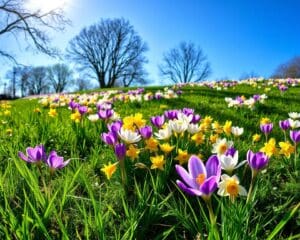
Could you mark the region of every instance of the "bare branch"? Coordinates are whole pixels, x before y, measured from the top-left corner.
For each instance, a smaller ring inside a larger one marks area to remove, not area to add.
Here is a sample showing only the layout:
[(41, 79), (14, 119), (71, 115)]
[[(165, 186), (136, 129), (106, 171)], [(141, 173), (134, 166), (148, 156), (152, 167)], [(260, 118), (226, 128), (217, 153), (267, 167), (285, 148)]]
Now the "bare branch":
[(181, 42), (177, 48), (170, 49), (167, 53), (164, 54), (163, 59), (163, 63), (159, 67), (160, 72), (163, 77), (170, 80), (175, 83), (180, 83), (197, 82), (205, 80), (209, 76), (211, 72), (210, 64), (207, 61), (205, 56), (200, 48), (196, 48), (194, 44), (192, 43)]
[(147, 61), (143, 54), (148, 48), (141, 38), (134, 30), (132, 25), (127, 21), (122, 18), (119, 19), (105, 19), (89, 27), (82, 29), (81, 32), (70, 41), (67, 51), (68, 53), (67, 57), (77, 63), (82, 69), (84, 68), (94, 73), (94, 75), (97, 79), (101, 88), (110, 87), (114, 86), (117, 83), (123, 82), (126, 86), (136, 82), (144, 83), (143, 76), (146, 74), (143, 68), (143, 66)]

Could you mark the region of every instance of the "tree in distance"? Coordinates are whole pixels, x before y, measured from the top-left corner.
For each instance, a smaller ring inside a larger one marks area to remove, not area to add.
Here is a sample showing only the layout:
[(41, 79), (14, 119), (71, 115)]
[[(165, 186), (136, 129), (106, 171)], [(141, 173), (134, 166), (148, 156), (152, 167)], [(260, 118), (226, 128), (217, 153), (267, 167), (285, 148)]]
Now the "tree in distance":
[[(26, 8), (25, 5), (26, 1), (22, 0), (0, 0), (0, 39), (4, 39), (6, 37), (13, 37), (17, 42), (20, 41), (20, 35), (23, 36), (24, 41), (21, 43), (26, 42), (28, 48), (32, 48), (38, 51), (46, 54), (52, 57), (58, 56), (59, 54), (58, 50), (50, 45), (50, 38), (46, 31), (51, 29), (61, 31), (70, 22), (65, 18), (63, 10), (59, 8), (44, 12), (40, 10), (31, 10)], [(13, 53), (0, 47), (0, 56), (10, 60), (15, 63), (17, 63)]]
[(73, 74), (70, 68), (66, 64), (62, 64), (58, 63), (48, 67), (48, 75), (49, 81), (55, 93), (59, 93), (62, 92), (71, 84), (72, 80), (72, 74)]
[(103, 19), (99, 22), (88, 27), (83, 28), (80, 33), (71, 40), (67, 49), (67, 57), (79, 65), (79, 69), (82, 71), (89, 71), (88, 75), (94, 78), (98, 81), (100, 88), (107, 88), (122, 84), (124, 86), (128, 86), (134, 83), (145, 83), (145, 71), (143, 66), (147, 61), (144, 52), (148, 49), (146, 45), (130, 23), (122, 18), (118, 18), (116, 19)]
[(276, 69), (271, 77), (274, 78), (300, 78), (300, 56), (296, 56), (285, 63), (279, 65)]
[(160, 74), (165, 78), (175, 83), (180, 83), (199, 82), (205, 80), (211, 73), (211, 68), (207, 58), (200, 47), (196, 47), (193, 43), (181, 42), (178, 47), (171, 49), (163, 55), (163, 63), (159, 67)]

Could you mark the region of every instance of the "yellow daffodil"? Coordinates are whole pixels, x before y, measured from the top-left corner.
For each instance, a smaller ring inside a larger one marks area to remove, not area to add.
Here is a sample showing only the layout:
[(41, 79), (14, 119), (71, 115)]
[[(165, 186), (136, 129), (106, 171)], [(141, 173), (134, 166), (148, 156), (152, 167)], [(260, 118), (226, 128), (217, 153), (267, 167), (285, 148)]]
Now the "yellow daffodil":
[(138, 156), (140, 152), (140, 150), (133, 145), (131, 144), (130, 143), (129, 148), (126, 152), (126, 156), (127, 156), (132, 160), (136, 160), (134, 159), (138, 158)]
[(261, 148), (260, 151), (265, 153), (268, 157), (272, 157), (271, 156), (276, 154), (277, 153), (276, 142), (274, 138), (271, 138), (271, 139), (263, 145), (265, 146)]
[(205, 116), (203, 119), (203, 123), (209, 125), (212, 123), (213, 118), (210, 116)]
[(254, 134), (252, 137), (252, 141), (255, 142), (256, 142), (260, 141), (261, 137), (261, 135), (259, 134)]
[(223, 132), (222, 126), (220, 125), (218, 121), (214, 121), (212, 124), (212, 128), (214, 131), (214, 132), (219, 134)]
[(212, 144), (216, 143), (219, 137), (219, 135), (217, 134), (213, 134), (215, 135), (210, 135), (209, 139)]
[(280, 152), (279, 153), (286, 156), (288, 158), (290, 158), (290, 156), (293, 152), (294, 154), (295, 149), (293, 145), (289, 142), (288, 141), (284, 142), (279, 142), (280, 150)]
[(48, 113), (49, 116), (52, 117), (56, 117), (57, 116), (57, 112), (56, 109), (51, 108)]
[(164, 157), (163, 155), (157, 155), (159, 156), (150, 157), (151, 163), (152, 161), (151, 169), (157, 169), (164, 170), (164, 166), (165, 162)]
[(178, 154), (176, 158), (174, 159), (180, 162), (178, 163), (181, 165), (182, 165), (187, 162), (188, 162), (190, 156), (187, 151), (187, 150), (184, 151), (180, 149), (178, 149)]
[(204, 143), (205, 137), (203, 133), (200, 132), (195, 134), (190, 138), (195, 142), (196, 146), (197, 146)]
[(232, 121), (229, 121), (227, 120), (224, 125), (223, 128), (223, 130), (226, 135), (230, 135), (231, 133)]
[(145, 140), (146, 147), (145, 148), (149, 150), (151, 151), (149, 152), (154, 152), (158, 151), (158, 144), (159, 144), (157, 140), (153, 138), (148, 138), (150, 139)]
[(72, 119), (70, 120), (76, 121), (74, 122), (79, 123), (81, 120), (81, 113), (80, 115), (79, 111), (75, 111), (75, 112), (71, 114), (70, 118)]
[(269, 118), (265, 117), (260, 120), (260, 125), (262, 125), (266, 124), (271, 123), (271, 120)]
[(141, 127), (145, 126), (146, 122), (147, 121), (143, 119), (143, 115), (141, 113), (137, 113), (134, 115), (128, 116), (123, 119), (123, 129), (128, 130), (136, 130), (136, 128), (141, 128)]
[(109, 179), (110, 179), (114, 173), (115, 173), (118, 162), (117, 162), (113, 164), (112, 164), (109, 162), (106, 166), (106, 163), (102, 169), (101, 167), (101, 171), (104, 172), (108, 180)]
[(166, 154), (169, 154), (174, 148), (174, 146), (172, 146), (168, 143), (163, 143), (165, 144), (160, 144), (159, 146), (162, 151)]

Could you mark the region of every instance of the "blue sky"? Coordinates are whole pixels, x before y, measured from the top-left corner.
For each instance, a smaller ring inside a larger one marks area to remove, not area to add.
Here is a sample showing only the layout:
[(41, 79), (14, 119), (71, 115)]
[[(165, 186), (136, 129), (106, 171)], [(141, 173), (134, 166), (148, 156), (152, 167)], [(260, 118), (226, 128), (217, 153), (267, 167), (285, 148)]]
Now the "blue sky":
[[(67, 46), (69, 40), (77, 34), (82, 28), (98, 21), (102, 18), (112, 18), (123, 17), (129, 20), (135, 29), (149, 46), (149, 50), (146, 54), (149, 61), (146, 67), (152, 84), (160, 84), (160, 78), (157, 66), (161, 61), (163, 53), (169, 49), (178, 45), (180, 41), (191, 41), (202, 48), (211, 64), (213, 73), (209, 79), (218, 79), (226, 77), (233, 79), (237, 79), (244, 73), (254, 72), (262, 76), (268, 77), (278, 65), (297, 55), (300, 55), (300, 42), (299, 17), (300, 1), (294, 0), (277, 1), (265, 0), (242, 1), (237, 0), (127, 0), (69, 0), (66, 12), (72, 22), (72, 26), (68, 27), (64, 33), (51, 33), (53, 44), (63, 51)], [(1, 45), (8, 49), (14, 50), (15, 55), (22, 64), (45, 65), (56, 62), (48, 57), (23, 50), (22, 40), (17, 44), (10, 40), (1, 38)], [(5, 63), (0, 71), (0, 77), (4, 77), (5, 71), (11, 67)]]

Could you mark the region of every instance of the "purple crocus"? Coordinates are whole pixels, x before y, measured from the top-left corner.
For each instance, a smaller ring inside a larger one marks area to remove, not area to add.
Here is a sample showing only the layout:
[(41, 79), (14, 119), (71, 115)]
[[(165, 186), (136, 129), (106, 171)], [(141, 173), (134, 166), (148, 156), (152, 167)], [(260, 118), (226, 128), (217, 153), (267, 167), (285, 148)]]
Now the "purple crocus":
[(42, 145), (38, 145), (35, 147), (30, 147), (26, 148), (27, 157), (23, 152), (18, 151), (18, 156), (23, 160), (29, 163), (36, 163), (41, 161), (45, 161), (47, 157), (45, 151), (44, 146)]
[(295, 129), (294, 131), (290, 131), (290, 137), (292, 141), (296, 144), (300, 142), (300, 130), (296, 131)]
[(196, 124), (201, 120), (201, 116), (198, 114), (194, 114), (192, 119), (190, 123), (195, 124)]
[(98, 112), (99, 118), (104, 119), (104, 120), (108, 119), (113, 115), (114, 111), (111, 109), (107, 109), (103, 110), (99, 110)]
[(263, 168), (268, 164), (269, 160), (268, 156), (263, 153), (264, 152), (259, 152), (255, 153), (250, 150), (248, 150), (247, 155), (247, 161), (249, 165), (252, 169), (257, 171), (262, 169)]
[(260, 127), (261, 131), (265, 134), (268, 134), (272, 131), (273, 127), (273, 123), (266, 123), (268, 124), (264, 124), (260, 125)]
[(255, 102), (259, 101), (261, 97), (259, 96), (261, 95), (255, 94), (257, 95), (253, 95), (253, 100), (254, 98)]
[(78, 106), (78, 108), (77, 108), (79, 113), (82, 115), (85, 115), (83, 114), (87, 113), (88, 109), (86, 106)]
[(58, 155), (56, 151), (51, 151), (46, 161), (46, 163), (52, 170), (59, 169), (60, 169), (66, 166), (70, 161), (70, 159), (66, 161), (64, 161), (64, 158)]
[(188, 162), (188, 172), (180, 165), (175, 166), (177, 172), (180, 176), (183, 181), (179, 180), (176, 181), (177, 185), (185, 192), (193, 196), (201, 196), (206, 198), (210, 196), (217, 188), (221, 173), (221, 165), (219, 160), (216, 155), (212, 155), (208, 160), (205, 167), (201, 160), (196, 156), (192, 155)]
[(169, 119), (170, 120), (178, 119), (177, 118), (178, 110), (168, 110), (164, 112), (165, 117)]
[(188, 108), (183, 108), (182, 113), (183, 113), (187, 116), (188, 116), (194, 113), (194, 109)]
[(121, 128), (123, 124), (122, 125), (122, 121), (118, 120), (119, 121), (116, 121), (112, 123), (107, 125), (107, 126), (109, 130), (110, 131), (116, 133), (118, 133)]
[(154, 116), (150, 118), (152, 124), (158, 128), (161, 128), (163, 125), (165, 121), (165, 120), (164, 116), (161, 116), (157, 115), (159, 116)]
[(117, 141), (117, 134), (113, 132), (109, 132), (107, 133), (103, 133), (101, 134), (101, 138), (103, 141), (104, 142), (109, 145), (115, 145)]
[(126, 145), (122, 143), (117, 143), (119, 144), (116, 144), (114, 148), (116, 156), (117, 156), (118, 160), (123, 160), (125, 158), (126, 152)]
[(72, 100), (69, 102), (69, 107), (73, 110), (75, 110), (79, 105), (79, 104)]
[(226, 156), (229, 156), (234, 157), (236, 150), (234, 147), (232, 147), (228, 148), (228, 149), (225, 153)]
[(152, 135), (152, 127), (150, 126), (146, 126), (141, 128), (140, 127), (140, 132), (141, 136), (145, 139), (149, 139)]
[(290, 128), (290, 124), (288, 118), (287, 120), (279, 121), (279, 125), (282, 130), (284, 131)]

